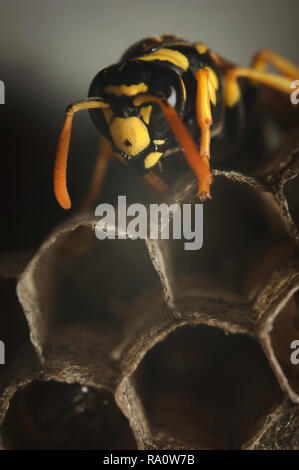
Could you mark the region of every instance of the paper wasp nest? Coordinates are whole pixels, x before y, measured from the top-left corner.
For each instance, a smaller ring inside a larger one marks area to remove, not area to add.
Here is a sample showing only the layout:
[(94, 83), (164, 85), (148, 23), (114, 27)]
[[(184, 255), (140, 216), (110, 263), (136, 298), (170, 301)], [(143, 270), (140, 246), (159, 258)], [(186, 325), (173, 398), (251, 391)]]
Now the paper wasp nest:
[[(2, 273), (1, 295), (10, 307), (1, 321), (1, 334), (7, 346), (8, 365), (0, 370), (0, 397), (1, 447), (8, 449), (276, 449), (299, 449), (299, 367), (290, 363), (291, 341), (299, 339), (298, 204), (299, 132), (289, 135), (275, 159), (255, 176), (245, 176), (246, 172), (214, 170), (213, 197), (204, 207), (204, 247), (197, 251), (185, 251), (181, 240), (97, 240), (93, 231), (98, 218), (78, 215), (58, 227), (47, 239), (19, 275), (22, 260), (11, 260), (9, 269)], [(196, 183), (192, 180), (179, 186), (174, 199), (181, 202), (195, 202)]]

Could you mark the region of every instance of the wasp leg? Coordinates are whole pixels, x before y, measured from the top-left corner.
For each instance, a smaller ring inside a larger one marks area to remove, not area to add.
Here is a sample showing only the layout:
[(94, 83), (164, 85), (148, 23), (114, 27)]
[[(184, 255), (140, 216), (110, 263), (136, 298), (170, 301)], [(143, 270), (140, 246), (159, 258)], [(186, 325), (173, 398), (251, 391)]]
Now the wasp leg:
[(202, 201), (208, 198), (211, 198), (210, 193), (211, 175), (209, 163), (209, 144), (210, 140), (209, 123), (209, 99), (210, 99), (208, 83), (208, 71), (204, 70), (204, 75), (200, 74), (201, 77), (198, 88), (200, 88), (199, 94), (204, 97), (203, 109), (198, 111), (199, 113), (203, 127), (203, 134), (201, 148), (202, 154), (198, 149), (190, 133), (177, 113), (175, 109), (170, 106), (167, 102), (157, 96), (149, 95), (142, 95), (134, 99), (134, 103), (137, 107), (146, 102), (154, 102), (158, 103), (174, 134), (180, 146), (184, 153), (188, 163), (196, 175), (198, 180), (198, 196)]
[(149, 171), (144, 177), (144, 178), (155, 190), (163, 195), (169, 195), (169, 190), (168, 186), (164, 183), (160, 177), (153, 172), (151, 171)]
[(233, 67), (226, 73), (225, 78), (225, 99), (227, 106), (232, 107), (238, 102), (241, 96), (241, 90), (238, 83), (238, 79), (243, 77), (265, 85), (273, 88), (287, 94), (291, 94), (293, 90), (291, 87), (292, 79), (283, 76), (262, 71), (251, 68), (239, 67)]
[(106, 108), (110, 106), (99, 98), (88, 98), (73, 104), (68, 107), (66, 113), (65, 121), (59, 140), (56, 153), (56, 157), (54, 171), (54, 192), (57, 200), (63, 209), (68, 209), (71, 207), (71, 203), (66, 184), (66, 180), (67, 162), (71, 131), (74, 113), (80, 110), (94, 108)]
[(109, 162), (115, 155), (108, 140), (102, 136), (100, 139), (99, 146), (98, 155), (89, 191), (87, 195), (82, 202), (80, 206), (80, 210), (86, 211), (93, 207), (96, 203), (103, 185)]
[(198, 125), (201, 131), (201, 140), (199, 153), (200, 163), (204, 170), (203, 175), (199, 181), (199, 190), (198, 194), (200, 199), (204, 201), (207, 197), (211, 199), (210, 192), (211, 177), (210, 168), (210, 127), (212, 123), (211, 104), (210, 106), (211, 97), (209, 83), (209, 71), (205, 69), (200, 69), (195, 74), (197, 81), (196, 108), (196, 114)]
[(272, 65), (279, 73), (294, 80), (299, 78), (299, 67), (294, 64), (288, 60), (276, 53), (270, 50), (262, 49), (256, 53), (253, 57), (251, 65), (253, 69), (261, 71), (265, 71), (268, 64)]

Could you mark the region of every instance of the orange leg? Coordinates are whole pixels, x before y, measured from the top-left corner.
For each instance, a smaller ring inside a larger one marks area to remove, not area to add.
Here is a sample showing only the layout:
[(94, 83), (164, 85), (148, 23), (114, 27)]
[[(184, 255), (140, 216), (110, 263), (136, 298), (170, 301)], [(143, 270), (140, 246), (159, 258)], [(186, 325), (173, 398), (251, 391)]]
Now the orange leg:
[(234, 106), (239, 100), (241, 96), (241, 91), (238, 82), (239, 77), (244, 77), (273, 88), (287, 94), (291, 94), (293, 90), (291, 87), (292, 79), (287, 77), (276, 74), (272, 74), (264, 71), (257, 70), (252, 68), (240, 67), (232, 67), (227, 73), (225, 77), (225, 98), (226, 104), (230, 107)]
[(200, 152), (198, 149), (192, 137), (182, 121), (174, 109), (161, 100), (160, 101), (161, 107), (179, 143), (185, 154), (187, 160), (190, 166), (196, 175), (198, 180), (198, 196), (201, 201), (203, 201), (211, 197), (210, 192), (211, 176), (209, 164), (209, 144), (210, 138), (208, 125), (204, 129)]
[(80, 206), (80, 210), (84, 211), (88, 210), (96, 204), (98, 198), (103, 185), (109, 162), (114, 155), (109, 142), (106, 138), (102, 137), (101, 136), (99, 146), (98, 156), (93, 175), (92, 180), (89, 191), (87, 195), (82, 202)]
[(163, 195), (167, 195), (169, 194), (169, 190), (167, 186), (158, 175), (151, 171), (149, 171), (144, 177), (144, 178), (150, 185), (156, 189), (156, 191)]
[(251, 65), (253, 69), (261, 71), (265, 71), (268, 64), (272, 65), (279, 73), (283, 75), (292, 79), (299, 79), (299, 67), (294, 64), (283, 57), (270, 50), (264, 49), (257, 52), (254, 56)]
[(201, 131), (201, 142), (199, 150), (185, 125), (175, 110), (160, 98), (149, 95), (142, 95), (134, 99), (134, 103), (137, 107), (146, 102), (157, 102), (160, 106), (165, 116), (185, 155), (187, 161), (197, 177), (198, 181), (198, 196), (202, 202), (210, 197), (210, 186), (212, 180), (209, 161), (210, 155), (210, 127), (212, 123), (210, 100), (211, 98), (209, 88), (209, 70), (198, 70), (196, 74), (197, 84), (196, 112), (198, 124)]
[(198, 125), (201, 130), (201, 141), (199, 155), (200, 161), (203, 168), (201, 179), (199, 179), (199, 196), (201, 200), (205, 200), (207, 197), (211, 199), (210, 192), (211, 177), (210, 168), (210, 126), (212, 125), (212, 121), (209, 86), (209, 71), (200, 69), (196, 73), (197, 84), (196, 107), (196, 112)]

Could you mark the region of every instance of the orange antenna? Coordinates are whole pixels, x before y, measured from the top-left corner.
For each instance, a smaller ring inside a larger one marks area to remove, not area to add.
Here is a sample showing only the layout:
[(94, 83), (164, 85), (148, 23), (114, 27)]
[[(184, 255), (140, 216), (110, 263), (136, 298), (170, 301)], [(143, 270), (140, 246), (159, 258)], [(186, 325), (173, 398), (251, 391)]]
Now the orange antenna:
[[(174, 108), (173, 108), (164, 100), (158, 97), (144, 94), (139, 96), (134, 99), (134, 105), (139, 106), (147, 102), (155, 102), (159, 104), (165, 116), (185, 155), (187, 161), (197, 177), (198, 181), (198, 195), (201, 200), (205, 200), (207, 198), (211, 198), (210, 193), (211, 176), (209, 162), (209, 155), (204, 154), (197, 148), (191, 135)], [(209, 145), (209, 139), (204, 138), (205, 147)]]
[(107, 108), (109, 105), (97, 98), (88, 98), (71, 105), (67, 108), (65, 121), (58, 143), (55, 162), (54, 173), (54, 192), (57, 200), (63, 209), (68, 209), (71, 207), (71, 203), (66, 182), (67, 162), (71, 131), (74, 113), (80, 110), (94, 108)]

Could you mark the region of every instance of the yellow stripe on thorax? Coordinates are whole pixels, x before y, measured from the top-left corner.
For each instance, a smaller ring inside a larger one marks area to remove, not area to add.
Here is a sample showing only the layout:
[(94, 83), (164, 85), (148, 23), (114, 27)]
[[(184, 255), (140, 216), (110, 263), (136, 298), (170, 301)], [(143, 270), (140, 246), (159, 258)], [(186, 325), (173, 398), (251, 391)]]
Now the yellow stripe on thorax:
[(208, 87), (209, 97), (214, 106), (215, 105), (216, 105), (217, 100), (216, 96), (216, 92), (219, 87), (219, 82), (217, 76), (215, 72), (211, 67), (207, 66), (206, 69), (209, 73), (208, 82)]
[(185, 71), (189, 68), (189, 64), (188, 60), (186, 56), (180, 52), (175, 50), (164, 48), (155, 51), (147, 55), (138, 58), (137, 60), (152, 61), (156, 60), (169, 62), (181, 68)]
[(211, 81), (216, 91), (219, 87), (219, 82), (217, 76), (215, 72), (211, 67), (207, 66), (205, 67), (209, 72), (209, 78)]

